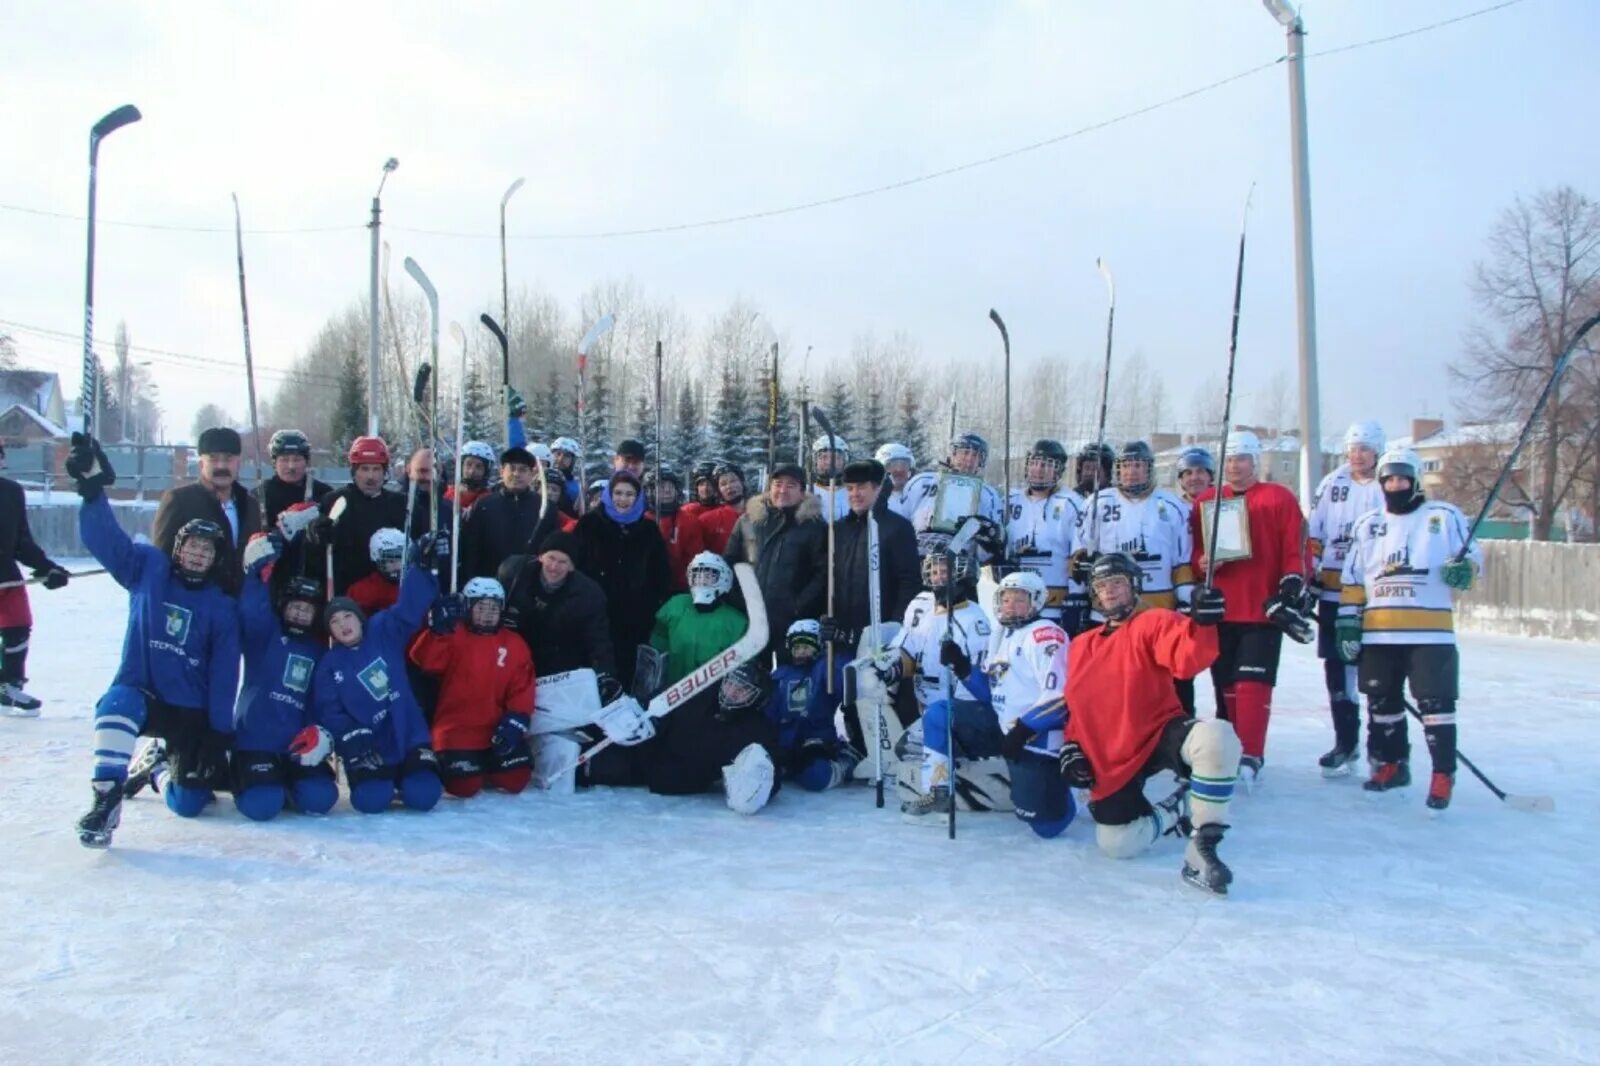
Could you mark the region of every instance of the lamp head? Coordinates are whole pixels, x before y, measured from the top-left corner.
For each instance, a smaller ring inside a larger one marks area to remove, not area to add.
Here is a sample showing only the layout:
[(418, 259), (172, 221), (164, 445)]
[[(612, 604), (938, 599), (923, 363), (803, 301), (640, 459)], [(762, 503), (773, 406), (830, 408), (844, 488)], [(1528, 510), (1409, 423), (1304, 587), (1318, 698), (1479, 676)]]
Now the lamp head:
[(1276, 21), (1286, 28), (1292, 27), (1298, 21), (1299, 16), (1293, 5), (1287, 0), (1263, 0), (1263, 4)]

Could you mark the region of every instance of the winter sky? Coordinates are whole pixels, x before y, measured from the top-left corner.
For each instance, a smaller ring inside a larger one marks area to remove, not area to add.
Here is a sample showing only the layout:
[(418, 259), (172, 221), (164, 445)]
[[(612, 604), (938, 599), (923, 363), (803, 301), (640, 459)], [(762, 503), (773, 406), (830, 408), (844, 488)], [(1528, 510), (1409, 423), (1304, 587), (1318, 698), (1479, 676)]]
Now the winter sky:
[[(78, 217), (84, 212), (87, 128), (104, 112), (133, 101), (146, 115), (102, 148), (96, 308), (101, 336), (126, 318), (136, 345), (217, 360), (222, 366), (144, 352), (160, 385), (169, 437), (183, 439), (200, 402), (245, 410), (230, 193), (239, 193), (247, 230), (331, 228), (320, 233), (246, 233), (253, 341), (264, 393), (330, 314), (366, 292), (368, 204), (387, 156), (402, 161), (384, 191), (385, 233), (398, 259), (414, 255), (440, 287), (443, 318), (471, 322), (499, 289), (498, 198), (515, 177), (528, 179), (510, 209), (512, 284), (541, 285), (569, 304), (593, 280), (633, 276), (652, 298), (673, 298), (697, 325), (741, 294), (759, 307), (792, 349), (814, 346), (814, 361), (844, 356), (855, 333), (910, 331), (931, 361), (1000, 358), (988, 307), (1006, 315), (1019, 361), (1044, 352), (1098, 359), (1106, 322), (1097, 255), (1112, 263), (1118, 282), (1117, 352), (1140, 352), (1165, 375), (1174, 418), (1190, 417), (1189, 391), (1223, 370), (1239, 220), (1247, 186), (1256, 181), (1240, 347), (1240, 414), (1248, 418), (1273, 373), (1296, 365), (1286, 68), (1281, 63), (1178, 103), (1008, 159), (886, 193), (755, 221), (631, 237), (569, 236), (674, 225), (794, 205), (902, 180), (1063, 135), (1269, 63), (1284, 51), (1284, 33), (1256, 0), (1091, 2), (535, 3), (0, 3), (7, 44), (0, 114), (0, 330), (14, 333), (26, 364), (59, 370), (70, 394), (78, 389), (84, 232)], [(1404, 39), (1313, 59), (1307, 64), (1324, 432), (1376, 415), (1398, 436), (1411, 416), (1452, 410), (1444, 372), (1472, 315), (1468, 278), (1492, 222), (1513, 197), (1567, 182), (1593, 194), (1600, 153), (1583, 116), (1600, 91), (1595, 6), (1587, 0), (1523, 0), (1504, 9)], [(1312, 54), (1476, 11), (1494, 0), (1338, 0), (1305, 10)], [(216, 229), (200, 233), (108, 225), (113, 220)]]

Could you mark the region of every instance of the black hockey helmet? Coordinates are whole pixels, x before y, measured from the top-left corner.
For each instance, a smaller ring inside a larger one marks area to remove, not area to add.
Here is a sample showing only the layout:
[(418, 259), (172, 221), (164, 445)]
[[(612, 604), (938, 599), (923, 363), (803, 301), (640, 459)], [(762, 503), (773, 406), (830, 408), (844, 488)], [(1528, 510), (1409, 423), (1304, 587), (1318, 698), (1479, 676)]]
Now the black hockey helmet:
[[(1073, 474), (1077, 491), (1086, 495), (1110, 484), (1116, 456), (1112, 448), (1102, 441), (1090, 441), (1081, 446), (1077, 452)], [(1085, 472), (1085, 464), (1092, 464), (1089, 472)]]
[(282, 620), (285, 631), (294, 636), (304, 636), (315, 629), (323, 597), (323, 586), (320, 580), (306, 575), (296, 575), (289, 578), (278, 595), (276, 606), (280, 618), (289, 604), (299, 602), (307, 603), (312, 609), (311, 622), (306, 625), (294, 625), (286, 620)]
[[(174, 538), (171, 558), (174, 570), (185, 584), (191, 587), (199, 587), (220, 573), (223, 551), (227, 542), (224, 532), (218, 524), (207, 519), (195, 518), (184, 523)], [(213, 549), (213, 559), (205, 572), (196, 574), (184, 569), (180, 560), (182, 552), (189, 539), (202, 538), (211, 542)]]
[[(1050, 488), (1057, 484), (1068, 463), (1068, 456), (1066, 450), (1060, 441), (1052, 439), (1039, 439), (1033, 445), (1026, 457), (1025, 474), (1029, 487), (1036, 490)], [(1032, 465), (1036, 462), (1051, 464), (1048, 480), (1036, 479), (1032, 474)]]
[(716, 717), (722, 721), (729, 721), (752, 711), (758, 711), (765, 697), (765, 678), (760, 669), (751, 663), (745, 663), (728, 672), (718, 687)]
[(959, 449), (970, 449), (978, 454), (978, 471), (982, 471), (987, 462), (989, 447), (985, 438), (974, 432), (967, 432), (955, 436), (951, 441), (949, 447), (950, 458)]
[(693, 469), (693, 481), (698, 483), (704, 480), (715, 480), (718, 461), (704, 461), (696, 464)]
[[(973, 598), (976, 594), (978, 578), (978, 564), (974, 555), (966, 551), (952, 554), (947, 543), (927, 553), (922, 559), (921, 572), (924, 586), (942, 601), (947, 596), (954, 601)], [(943, 582), (935, 581), (939, 568), (944, 570), (945, 578)]]
[[(1117, 459), (1116, 468), (1118, 487), (1128, 495), (1137, 497), (1145, 495), (1152, 489), (1154, 478), (1153, 474), (1155, 459), (1154, 453), (1149, 443), (1141, 440), (1133, 440), (1123, 446)], [(1144, 472), (1140, 478), (1131, 482), (1124, 482), (1123, 477), (1124, 469), (1138, 463), (1144, 463)]]
[[(1142, 571), (1132, 557), (1122, 551), (1100, 554), (1092, 564), (1089, 581), (1090, 598), (1093, 606), (1114, 621), (1120, 621), (1131, 615), (1142, 593)], [(1118, 576), (1128, 579), (1132, 595), (1126, 607), (1114, 613), (1106, 611), (1094, 594), (1096, 583)]]
[(269, 458), (274, 459), (284, 455), (297, 455), (309, 460), (311, 456), (311, 445), (307, 436), (301, 431), (294, 429), (281, 429), (273, 434), (269, 442)]
[(1214, 457), (1210, 451), (1204, 447), (1196, 445), (1185, 449), (1180, 455), (1177, 461), (1176, 470), (1180, 474), (1189, 470), (1202, 469), (1208, 472), (1214, 479), (1216, 471), (1216, 465)]

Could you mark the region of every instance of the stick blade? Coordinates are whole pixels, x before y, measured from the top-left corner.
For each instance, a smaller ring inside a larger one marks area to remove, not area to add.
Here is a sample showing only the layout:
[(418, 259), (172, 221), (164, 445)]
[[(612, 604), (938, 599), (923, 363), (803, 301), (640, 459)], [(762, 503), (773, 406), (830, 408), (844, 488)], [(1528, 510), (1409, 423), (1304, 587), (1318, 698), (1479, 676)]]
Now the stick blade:
[(433, 284), (417, 262), (408, 255), (403, 262), (404, 269), (419, 285), (423, 290), (432, 304), (437, 305), (437, 292)]
[(1551, 813), (1556, 809), (1552, 798), (1548, 796), (1532, 796), (1507, 793), (1503, 800), (1513, 808), (1521, 811), (1533, 813)]
[(91, 134), (96, 139), (101, 139), (123, 126), (136, 122), (142, 118), (142, 114), (135, 105), (128, 104), (120, 107), (105, 115), (92, 127)]
[(580, 341), (578, 351), (580, 355), (586, 356), (593, 345), (601, 336), (612, 328), (615, 322), (615, 314), (607, 313), (594, 323)]

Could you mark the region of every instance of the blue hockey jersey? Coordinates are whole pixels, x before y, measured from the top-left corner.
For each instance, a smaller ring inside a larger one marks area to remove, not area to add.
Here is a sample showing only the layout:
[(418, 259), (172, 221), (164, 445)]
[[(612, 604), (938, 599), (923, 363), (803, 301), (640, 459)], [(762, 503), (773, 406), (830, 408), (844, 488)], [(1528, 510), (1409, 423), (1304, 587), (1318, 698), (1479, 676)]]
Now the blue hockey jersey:
[(213, 582), (194, 590), (173, 574), (170, 557), (153, 546), (134, 543), (118, 524), (109, 503), (103, 496), (82, 505), (79, 516), (80, 539), (93, 556), (129, 594), (129, 611), (120, 664), (113, 683), (140, 689), (173, 706), (203, 711), (212, 730), (230, 734), (234, 727), (234, 705), (239, 676), (240, 636), (234, 601)]
[(780, 751), (796, 752), (809, 740), (823, 740), (834, 744), (838, 739), (834, 721), (834, 704), (826, 694), (826, 661), (820, 658), (808, 668), (789, 663), (778, 666), (772, 673), (773, 688), (766, 710), (767, 716), (777, 728)]
[(373, 614), (365, 623), (362, 642), (352, 649), (337, 644), (325, 653), (313, 674), (312, 689), (316, 720), (333, 734), (337, 746), (339, 738), (362, 726), (374, 733), (374, 748), (387, 764), (399, 765), (410, 750), (430, 746), (431, 733), (411, 690), (406, 671), (407, 651), (439, 589), (432, 572), (413, 565), (404, 573), (396, 606)]
[(324, 642), (308, 637), (295, 637), (286, 633), (272, 600), (269, 583), (247, 573), (237, 607), (244, 648), (243, 684), (235, 708), (236, 750), (284, 754), (296, 733), (315, 721), (309, 698), (315, 667), (327, 650)]

